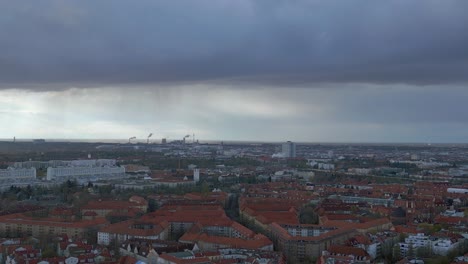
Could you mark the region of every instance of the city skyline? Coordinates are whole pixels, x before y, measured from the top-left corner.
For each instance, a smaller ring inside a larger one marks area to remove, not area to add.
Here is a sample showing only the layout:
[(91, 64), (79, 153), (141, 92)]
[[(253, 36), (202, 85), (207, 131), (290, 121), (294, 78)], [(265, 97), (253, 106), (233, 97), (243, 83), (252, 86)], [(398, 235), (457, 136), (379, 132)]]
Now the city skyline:
[(283, 2), (259, 1), (188, 1), (184, 2), (140, 1), (138, 5), (124, 1), (112, 1), (112, 6), (106, 2), (82, 1), (63, 2), (47, 0), (39, 2), (0, 2), (0, 34), (5, 37), (0, 42), (0, 138), (123, 139), (135, 136), (143, 141), (149, 133), (155, 133), (155, 139), (179, 140), (187, 134), (206, 140), (329, 142), (468, 143), (468, 89), (468, 50), (468, 17), (465, 13), (468, 3), (464, 1), (398, 1), (386, 2), (364, 1), (305, 1)]

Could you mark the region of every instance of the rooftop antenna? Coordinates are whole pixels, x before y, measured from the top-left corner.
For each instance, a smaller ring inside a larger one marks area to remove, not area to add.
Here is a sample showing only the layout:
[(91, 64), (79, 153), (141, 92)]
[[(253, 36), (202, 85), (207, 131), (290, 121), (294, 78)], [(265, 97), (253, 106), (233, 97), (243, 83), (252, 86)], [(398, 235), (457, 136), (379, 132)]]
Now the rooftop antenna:
[(152, 138), (153, 133), (150, 133), (147, 138), (147, 144), (149, 144), (149, 140), (151, 136)]

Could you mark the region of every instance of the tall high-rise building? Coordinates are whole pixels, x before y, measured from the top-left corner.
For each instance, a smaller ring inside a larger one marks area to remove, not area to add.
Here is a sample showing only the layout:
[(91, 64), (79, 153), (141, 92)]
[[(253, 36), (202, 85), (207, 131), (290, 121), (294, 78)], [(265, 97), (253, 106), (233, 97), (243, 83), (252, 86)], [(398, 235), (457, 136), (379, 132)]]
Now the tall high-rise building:
[(296, 144), (290, 141), (288, 141), (282, 144), (282, 153), (285, 158), (295, 158), (296, 156)]
[(194, 169), (193, 173), (194, 181), (195, 182), (199, 182), (200, 178), (200, 170), (198, 169)]

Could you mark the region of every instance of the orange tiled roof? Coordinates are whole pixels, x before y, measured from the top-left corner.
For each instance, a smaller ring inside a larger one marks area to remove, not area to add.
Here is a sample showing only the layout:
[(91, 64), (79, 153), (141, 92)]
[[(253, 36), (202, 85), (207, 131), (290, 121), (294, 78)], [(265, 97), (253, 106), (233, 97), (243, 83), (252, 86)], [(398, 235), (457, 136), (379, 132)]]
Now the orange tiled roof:
[(247, 239), (227, 237), (215, 236), (211, 236), (205, 233), (201, 234), (194, 234), (196, 235), (191, 234), (185, 237), (184, 238), (185, 234), (181, 239), (181, 241), (201, 242), (221, 245), (227, 247), (237, 248), (254, 249), (259, 249), (268, 246), (273, 245), (272, 241), (263, 235), (256, 235), (254, 239)]
[(141, 205), (137, 203), (126, 201), (90, 201), (89, 203), (81, 207), (82, 210), (121, 210), (127, 208), (136, 207)]
[(39, 225), (48, 226), (60, 227), (69, 228), (86, 228), (92, 226), (97, 226), (102, 225), (107, 223), (106, 219), (102, 218), (98, 218), (93, 220), (83, 220), (67, 221), (62, 219), (50, 218), (34, 218), (28, 217), (22, 214), (12, 214), (8, 215), (0, 216), (0, 222), (4, 223), (19, 224), (19, 223), (29, 225), (34, 225), (41, 226)]
[[(145, 222), (143, 223), (136, 220), (130, 220), (121, 222), (112, 224), (101, 229), (100, 232), (106, 233), (117, 234), (125, 234), (135, 236), (140, 236), (145, 237), (158, 235), (166, 229), (169, 225), (168, 221), (152, 222)], [(151, 224), (153, 228), (145, 229), (139, 229), (134, 226), (141, 223), (142, 224)]]
[(178, 258), (174, 256), (164, 253), (159, 256), (160, 258), (170, 262), (170, 263), (181, 264), (194, 264), (201, 263), (205, 264), (207, 263), (211, 263), (210, 259), (207, 257), (201, 257), (188, 259), (184, 259)]
[(364, 250), (360, 248), (351, 247), (345, 246), (336, 245), (332, 245), (328, 247), (327, 251), (331, 253), (331, 254), (350, 255), (358, 256), (363, 257), (369, 257), (369, 254)]

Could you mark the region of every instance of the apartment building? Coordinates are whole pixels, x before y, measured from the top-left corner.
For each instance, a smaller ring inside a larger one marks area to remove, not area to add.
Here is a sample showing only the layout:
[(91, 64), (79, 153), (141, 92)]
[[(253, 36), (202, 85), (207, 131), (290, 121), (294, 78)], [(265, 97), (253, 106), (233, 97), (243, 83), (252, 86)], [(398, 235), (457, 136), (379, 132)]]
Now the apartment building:
[(49, 167), (47, 170), (47, 175), (46, 179), (50, 181), (64, 182), (68, 180), (87, 181), (94, 181), (103, 179), (107, 179), (122, 178), (125, 174), (125, 167), (97, 167), (81, 166), (76, 167)]
[(34, 184), (36, 181), (36, 170), (35, 168), (23, 169), (16, 169), (10, 168), (8, 169), (0, 169), (0, 189), (6, 189), (11, 187), (12, 186), (25, 186)]
[(170, 230), (170, 225), (167, 221), (161, 220), (155, 220), (149, 221), (137, 220), (133, 219), (133, 220), (124, 221), (107, 226), (101, 229), (98, 233), (97, 242), (101, 245), (108, 245), (115, 240), (121, 242), (131, 239), (146, 239), (153, 240), (158, 239), (163, 240), (168, 239)]
[(277, 249), (284, 252), (285, 256), (289, 259), (297, 258), (297, 261), (301, 261), (308, 257), (318, 258), (324, 250), (327, 250), (330, 245), (344, 244), (348, 240), (355, 235), (375, 231), (389, 230), (392, 226), (390, 220), (386, 218), (381, 218), (362, 223), (353, 223), (341, 221), (329, 221), (323, 225), (302, 225), (304, 224), (294, 225), (282, 224), (274, 223), (270, 225), (271, 235)]
[(35, 218), (29, 217), (23, 214), (12, 214), (8, 215), (0, 216), (0, 235), (3, 237), (13, 237), (28, 236), (41, 237), (49, 235), (60, 235), (65, 234), (70, 237), (83, 237), (90, 228), (98, 228), (107, 224), (106, 219), (102, 218), (91, 220), (77, 220), (71, 221), (58, 218)]
[(277, 250), (282, 251), (289, 260), (302, 261), (309, 257), (318, 258), (324, 250), (325, 250), (331, 245), (344, 243), (348, 239), (357, 234), (357, 231), (351, 228), (338, 228), (330, 227), (326, 228), (321, 226), (313, 225), (290, 225), (273, 223), (270, 227), (273, 240), (275, 243)]

